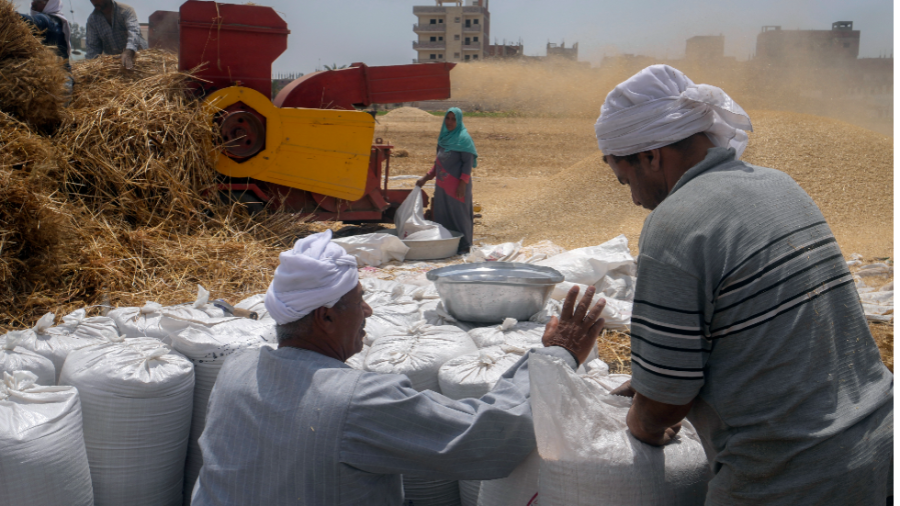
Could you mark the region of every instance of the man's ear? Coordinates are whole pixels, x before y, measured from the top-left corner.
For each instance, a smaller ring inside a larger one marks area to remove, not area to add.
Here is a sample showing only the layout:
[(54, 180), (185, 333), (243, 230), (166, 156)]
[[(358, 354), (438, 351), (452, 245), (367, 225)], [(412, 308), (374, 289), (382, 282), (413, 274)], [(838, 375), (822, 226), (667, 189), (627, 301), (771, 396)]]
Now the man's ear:
[(329, 328), (333, 324), (334, 316), (334, 312), (329, 308), (323, 306), (318, 308), (314, 312), (314, 324), (317, 328), (325, 330)]
[(661, 150), (657, 148), (651, 150), (645, 151), (638, 154), (639, 164), (644, 171), (652, 171), (656, 172), (661, 170)]

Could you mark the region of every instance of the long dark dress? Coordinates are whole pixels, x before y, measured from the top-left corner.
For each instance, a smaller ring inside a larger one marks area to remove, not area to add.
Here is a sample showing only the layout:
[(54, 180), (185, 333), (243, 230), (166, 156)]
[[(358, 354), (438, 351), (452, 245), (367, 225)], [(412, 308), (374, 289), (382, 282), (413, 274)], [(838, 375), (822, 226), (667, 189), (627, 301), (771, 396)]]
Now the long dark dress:
[[(473, 203), (471, 177), (472, 168), (474, 157), (471, 153), (456, 151), (447, 151), (438, 146), (434, 169), (436, 180), (436, 185), (432, 207), (434, 221), (453, 231), (459, 232), (463, 234), (459, 244), (459, 253), (468, 252), (473, 242)], [(461, 201), (455, 198), (455, 191), (461, 179), (469, 181), (466, 186), (465, 201)]]

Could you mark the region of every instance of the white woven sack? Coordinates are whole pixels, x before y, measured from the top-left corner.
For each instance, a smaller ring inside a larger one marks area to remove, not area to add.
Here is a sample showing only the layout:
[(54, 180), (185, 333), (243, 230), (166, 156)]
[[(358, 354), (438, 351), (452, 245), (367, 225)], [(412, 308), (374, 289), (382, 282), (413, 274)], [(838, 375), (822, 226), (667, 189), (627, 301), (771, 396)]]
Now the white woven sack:
[(265, 322), (242, 319), (210, 328), (194, 324), (178, 333), (166, 338), (164, 342), (171, 345), (173, 349), (183, 355), (194, 365), (194, 383), (190, 434), (184, 475), (184, 504), (189, 505), (192, 491), (203, 463), (203, 459), (198, 440), (204, 429), (208, 403), (211, 392), (224, 361), (236, 351), (260, 346), (266, 341), (258, 331), (251, 330), (256, 326), (266, 326)]
[(357, 370), (364, 370), (364, 366), (365, 360), (370, 350), (370, 346), (364, 345), (362, 350), (358, 353), (354, 355), (347, 359), (345, 363), (350, 367)]
[(75, 386), (80, 392), (84, 423), (84, 436), (90, 468), (96, 506), (169, 506), (181, 503), (185, 460), (190, 431), (194, 381), (193, 365), (184, 357), (154, 338), (132, 338), (119, 342), (96, 345), (74, 351), (69, 356), (60, 376), (60, 384)]
[(461, 506), (477, 506), (481, 481), (477, 480), (459, 480), (459, 488), (460, 502)]
[(419, 304), (405, 296), (394, 301), (377, 306), (373, 306), (373, 314), (366, 319), (365, 330), (366, 330), (365, 343), (371, 346), (376, 341), (385, 335), (393, 332), (398, 328), (405, 328), (411, 326), (421, 319), (419, 312)]
[(18, 345), (22, 333), (8, 333), (0, 342), (0, 377), (4, 373), (13, 373), (17, 371), (28, 371), (36, 375), (35, 383), (39, 385), (51, 386), (56, 385), (56, 370), (51, 360)]
[(53, 506), (94, 506), (91, 478), (82, 431), (82, 416), (77, 389), (70, 387), (36, 385), (37, 376), (30, 372), (18, 371), (12, 374), (4, 372), (0, 390), (0, 490), (0, 505)]
[(524, 347), (540, 346), (546, 325), (529, 321), (525, 322), (519, 322), (512, 318), (505, 318), (502, 324), (488, 327), (475, 328), (469, 331), (469, 335), (479, 348), (483, 348), (506, 344), (511, 344)]
[(538, 506), (539, 488), (539, 474), (541, 461), (537, 450), (534, 450), (507, 478), (481, 481), (477, 506)]
[(633, 437), (627, 429), (625, 418), (632, 402), (631, 398), (608, 394), (628, 377), (595, 381), (590, 374), (579, 377), (562, 361), (553, 357), (533, 354), (529, 357), (532, 408), (538, 449), (541, 459), (539, 483), (541, 504), (563, 504), (569, 506), (646, 506), (663, 504), (675, 506), (702, 505), (705, 500), (707, 485), (711, 472), (699, 438), (690, 423), (685, 421), (676, 442), (661, 448), (644, 444)]
[(444, 363), (455, 357), (478, 350), (466, 332), (456, 327), (448, 326), (433, 326), (421, 321), (407, 327), (396, 327), (376, 341), (372, 346), (365, 360), (365, 370), (372, 372), (395, 374), (405, 374), (417, 391), (429, 390), (439, 392), (438, 372)]
[(55, 369), (57, 382), (65, 360), (70, 352), (86, 346), (107, 342), (118, 337), (108, 318), (102, 317), (89, 318), (90, 322), (83, 322), (76, 313), (83, 315), (83, 310), (79, 310), (71, 315), (64, 316), (64, 324), (53, 327), (54, 313), (48, 313), (41, 317), (33, 329), (10, 332), (18, 341), (18, 346), (32, 351), (51, 360)]
[(428, 480), (415, 477), (403, 476), (404, 496), (403, 506), (460, 506), (459, 486), (457, 481), (441, 480)]
[(479, 398), (488, 393), (494, 386), (503, 374), (519, 360), (527, 350), (523, 348), (515, 348), (509, 345), (501, 345), (481, 349), (475, 352), (456, 357), (448, 361), (440, 368), (439, 375), (440, 390), (443, 395), (452, 399)]

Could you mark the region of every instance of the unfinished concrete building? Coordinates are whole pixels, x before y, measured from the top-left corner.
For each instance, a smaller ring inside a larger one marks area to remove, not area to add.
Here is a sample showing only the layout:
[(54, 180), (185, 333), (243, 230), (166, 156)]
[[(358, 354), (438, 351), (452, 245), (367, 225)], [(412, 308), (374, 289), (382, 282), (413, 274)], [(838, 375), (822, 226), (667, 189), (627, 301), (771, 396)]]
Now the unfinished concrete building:
[(488, 45), (490, 29), (490, 14), (488, 8), (488, 0), (467, 0), (466, 5), (460, 0), (436, 0), (436, 6), (413, 6), (413, 13), (419, 20), (413, 27), (417, 39), (413, 41), (413, 48), (419, 55), (412, 63), (441, 61), (460, 62), (482, 60), (485, 56), (485, 50)]
[(548, 42), (546, 50), (547, 54), (547, 58), (565, 58), (574, 61), (578, 60), (578, 42), (567, 48), (565, 42), (558, 44)]
[(824, 65), (840, 63), (856, 59), (859, 54), (860, 31), (853, 29), (853, 21), (839, 21), (832, 24), (832, 30), (784, 30), (779, 26), (764, 26), (757, 37), (756, 58), (774, 63), (797, 65)]

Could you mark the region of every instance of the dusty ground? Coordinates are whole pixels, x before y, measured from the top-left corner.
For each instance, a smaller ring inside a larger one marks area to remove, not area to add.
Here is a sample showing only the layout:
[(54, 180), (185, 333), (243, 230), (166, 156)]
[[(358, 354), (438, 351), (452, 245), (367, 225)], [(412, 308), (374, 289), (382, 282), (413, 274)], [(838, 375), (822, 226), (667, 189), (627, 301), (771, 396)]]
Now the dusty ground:
[[(634, 255), (646, 211), (633, 205), (628, 188), (621, 186), (601, 160), (593, 134), (593, 121), (587, 119), (503, 118), (471, 118), (464, 119), (479, 151), (479, 165), (474, 171), (474, 200), (483, 206), (482, 218), (476, 220), (475, 239), (491, 243), (524, 240), (525, 244), (547, 239), (568, 248), (599, 244), (621, 233), (626, 235)], [(869, 262), (893, 256), (893, 146), (891, 137), (835, 120), (790, 112), (749, 111), (755, 128), (743, 159), (750, 163), (781, 169), (791, 175), (817, 202), (830, 224), (846, 257), (858, 252)], [(391, 159), (391, 175), (423, 175), (432, 165), (440, 121), (394, 121), (381, 116), (376, 134), (410, 153), (408, 157)], [(627, 338), (619, 334), (609, 336), (608, 358), (616, 369), (628, 370)], [(876, 324), (870, 325), (887, 363), (893, 367), (893, 330), (891, 325)], [(413, 179), (392, 182), (394, 187), (412, 187)]]

